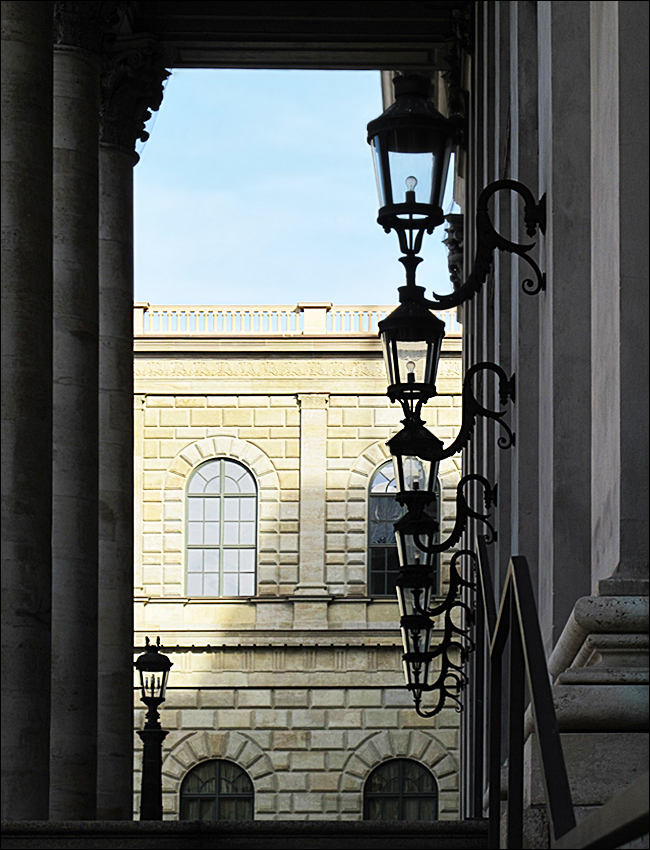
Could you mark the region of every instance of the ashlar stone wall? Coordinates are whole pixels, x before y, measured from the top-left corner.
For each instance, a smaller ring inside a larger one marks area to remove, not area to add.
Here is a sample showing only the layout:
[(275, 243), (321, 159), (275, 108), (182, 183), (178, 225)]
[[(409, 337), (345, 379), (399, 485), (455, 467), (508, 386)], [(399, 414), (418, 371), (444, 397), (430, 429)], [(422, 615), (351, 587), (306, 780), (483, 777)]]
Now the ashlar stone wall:
[[(403, 682), (397, 605), (394, 599), (367, 595), (368, 491), (373, 472), (390, 458), (385, 442), (400, 426), (401, 412), (385, 398), (386, 379), (376, 334), (311, 333), (202, 336), (138, 333), (135, 344), (136, 524), (135, 596), (136, 652), (144, 645), (144, 637), (159, 638), (173, 663), (160, 721), (168, 733), (164, 748), (164, 817), (178, 819), (180, 787), (189, 770), (206, 759), (225, 758), (246, 770), (254, 785), (256, 819), (362, 819), (363, 785), (373, 768), (389, 758), (411, 758), (429, 767), (439, 787), (439, 818), (458, 819), (458, 714), (451, 706), (429, 721), (417, 716)], [(251, 598), (190, 597), (185, 592), (185, 503), (188, 478), (197, 466), (212, 458), (235, 458), (251, 471), (258, 489), (257, 593)], [(460, 423), (460, 338), (446, 338), (437, 386), (441, 395), (426, 407), (427, 424), (446, 442), (453, 438)], [(441, 464), (443, 535), (451, 528), (460, 461), (454, 458)], [(141, 772), (141, 741), (135, 734), (134, 806), (137, 818)], [(135, 692), (135, 729), (143, 726), (144, 710)], [(443, 589), (448, 573), (446, 556), (442, 561)]]

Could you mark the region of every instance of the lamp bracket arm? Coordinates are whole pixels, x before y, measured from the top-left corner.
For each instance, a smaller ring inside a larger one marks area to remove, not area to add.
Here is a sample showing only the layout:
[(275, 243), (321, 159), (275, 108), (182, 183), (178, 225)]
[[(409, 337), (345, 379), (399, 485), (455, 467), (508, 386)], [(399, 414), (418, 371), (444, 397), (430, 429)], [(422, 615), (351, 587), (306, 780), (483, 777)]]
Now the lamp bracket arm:
[(530, 190), (521, 182), (509, 179), (493, 181), (484, 188), (478, 200), (476, 214), (476, 238), (477, 248), (473, 267), (466, 281), (452, 293), (444, 296), (433, 292), (433, 300), (425, 299), (426, 306), (432, 309), (440, 310), (453, 308), (471, 299), (474, 295), (479, 293), (491, 270), (496, 249), (518, 255), (528, 263), (533, 272), (535, 279), (527, 278), (522, 282), (522, 289), (526, 294), (534, 295), (546, 289), (546, 277), (537, 264), (529, 255), (536, 243), (518, 243), (507, 239), (497, 232), (490, 218), (488, 203), (491, 197), (501, 190), (515, 191), (524, 199), (524, 223), (527, 235), (531, 237), (536, 236), (537, 228), (544, 235), (546, 228), (546, 198), (545, 194), (537, 202)]
[(515, 402), (515, 374), (508, 378), (504, 370), (497, 364), (487, 361), (472, 365), (467, 372), (463, 382), (463, 388), (462, 399), (463, 403), (461, 428), (453, 442), (445, 448), (440, 456), (440, 460), (448, 458), (459, 452), (466, 447), (472, 435), (477, 417), (481, 416), (496, 421), (506, 433), (498, 437), (497, 444), (502, 449), (507, 449), (515, 445), (515, 436), (508, 424), (503, 419), (506, 411), (499, 412), (486, 408), (476, 399), (472, 387), (472, 381), (474, 376), (481, 371), (485, 370), (494, 372), (499, 377), (499, 390), (500, 402), (503, 406), (509, 401)]
[(497, 505), (497, 485), (492, 486), (485, 477), (477, 473), (472, 473), (462, 477), (457, 485), (456, 504), (456, 517), (454, 527), (446, 540), (430, 546), (423, 542), (418, 534), (414, 534), (413, 539), (419, 550), (428, 554), (436, 554), (452, 548), (461, 538), (468, 518), (473, 518), (487, 525), (488, 532), (485, 536), (488, 544), (497, 541), (497, 532), (488, 519), (489, 513), (480, 513), (469, 506), (463, 491), (466, 485), (472, 481), (477, 481), (484, 489), (484, 502), (487, 510), (492, 505)]

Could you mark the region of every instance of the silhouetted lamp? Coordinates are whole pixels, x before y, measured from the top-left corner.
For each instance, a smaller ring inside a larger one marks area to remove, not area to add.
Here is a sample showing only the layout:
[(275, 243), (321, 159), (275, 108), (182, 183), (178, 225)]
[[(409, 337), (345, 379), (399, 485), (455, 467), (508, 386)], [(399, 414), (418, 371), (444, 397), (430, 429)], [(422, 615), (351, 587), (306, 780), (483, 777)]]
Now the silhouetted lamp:
[(161, 728), (158, 708), (165, 699), (166, 687), (170, 669), (173, 664), (169, 658), (161, 652), (160, 640), (158, 637), (155, 645), (151, 645), (148, 636), (146, 640), (145, 652), (138, 657), (134, 664), (139, 673), (141, 698), (148, 708), (145, 725), (138, 733), (143, 742), (143, 759), (140, 816), (140, 820), (162, 820), (162, 744), (168, 732)]

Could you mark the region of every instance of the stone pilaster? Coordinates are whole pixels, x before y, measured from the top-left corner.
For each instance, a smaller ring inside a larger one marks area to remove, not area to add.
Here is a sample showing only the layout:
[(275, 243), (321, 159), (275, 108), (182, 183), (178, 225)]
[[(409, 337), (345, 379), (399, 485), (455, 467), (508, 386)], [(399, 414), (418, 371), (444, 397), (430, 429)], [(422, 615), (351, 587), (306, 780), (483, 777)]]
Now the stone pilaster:
[[(325, 581), (325, 536), (327, 416), (328, 394), (299, 394), (300, 412), (300, 502), (299, 577), (296, 595), (305, 597), (324, 596), (327, 592)], [(296, 602), (294, 609), (294, 628), (326, 628), (326, 605), (321, 601), (310, 602), (306, 599)]]
[(51, 6), (47, 3), (2, 2), (2, 532), (2, 818), (16, 820), (43, 820), (48, 818), (50, 696), (51, 592), (52, 263), (52, 173), (51, 169), (52, 109)]
[(118, 39), (102, 56), (101, 93), (101, 141), (99, 153), (99, 563), (98, 662), (98, 775), (97, 802), (99, 819), (131, 819), (132, 748), (132, 671), (133, 615), (131, 606), (123, 605), (133, 589), (133, 320), (133, 167), (139, 159), (134, 152), (135, 140), (149, 137), (144, 128), (150, 110), (159, 108), (162, 98), (162, 81), (168, 76), (153, 38)]

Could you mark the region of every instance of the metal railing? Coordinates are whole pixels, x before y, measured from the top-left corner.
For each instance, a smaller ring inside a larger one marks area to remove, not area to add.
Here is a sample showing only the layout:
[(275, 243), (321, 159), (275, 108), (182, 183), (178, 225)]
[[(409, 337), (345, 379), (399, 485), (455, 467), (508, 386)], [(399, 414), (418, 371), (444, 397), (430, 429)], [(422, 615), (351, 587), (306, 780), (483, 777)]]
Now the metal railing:
[[(477, 581), (476, 653), (478, 668), (475, 677), (475, 698), (479, 704), (488, 703), (487, 749), (489, 847), (495, 850), (500, 847), (501, 807), (502, 731), (504, 713), (507, 726), (507, 819), (506, 848), (523, 847), (524, 783), (524, 730), (526, 683), (538, 744), (549, 825), (551, 848), (582, 850), (588, 848), (612, 848), (646, 834), (648, 830), (648, 774), (637, 780), (576, 826), (574, 810), (529, 570), (525, 556), (511, 556), (497, 614), (488, 554), (484, 539), (478, 536)], [(481, 751), (476, 768), (475, 800), (482, 795), (484, 722), (477, 711), (474, 720), (475, 747)], [(507, 670), (508, 702), (503, 706), (504, 666)], [(487, 677), (480, 668), (483, 657), (488, 661)], [(506, 649), (508, 663), (504, 664)]]
[[(134, 304), (134, 336), (187, 336), (196, 337), (237, 336), (351, 335), (377, 335), (379, 322), (394, 309), (396, 305), (334, 305), (328, 302), (303, 302), (296, 305), (234, 305), (222, 306), (154, 305), (144, 302)], [(445, 322), (447, 335), (460, 336), (463, 331), (453, 308), (436, 314)]]

